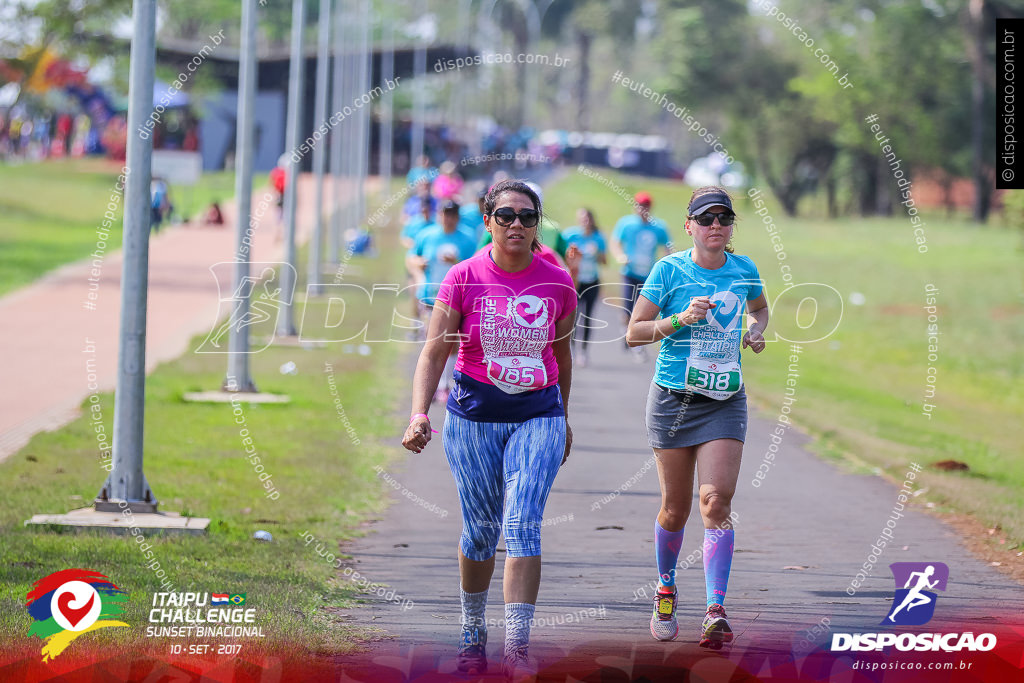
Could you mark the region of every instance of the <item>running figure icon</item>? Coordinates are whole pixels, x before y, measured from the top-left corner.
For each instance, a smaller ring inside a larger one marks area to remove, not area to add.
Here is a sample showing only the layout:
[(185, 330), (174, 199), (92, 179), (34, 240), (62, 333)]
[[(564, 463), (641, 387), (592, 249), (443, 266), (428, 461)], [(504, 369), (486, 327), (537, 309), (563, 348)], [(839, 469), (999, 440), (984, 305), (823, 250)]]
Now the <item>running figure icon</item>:
[[(228, 339), (231, 332), (239, 332), (248, 327), (276, 321), (283, 307), (293, 301), (294, 287), (285, 292), (280, 285), (283, 269), (292, 269), (291, 282), (295, 282), (294, 269), (289, 264), (266, 262), (262, 263), (250, 262), (251, 272), (260, 274), (243, 276), (236, 285), (234, 279), (235, 262), (221, 262), (211, 266), (219, 291), (220, 311), (230, 306), (230, 313), (226, 321), (215, 320), (210, 332), (195, 352), (200, 353), (230, 353)], [(256, 353), (267, 347), (273, 340), (272, 334), (269, 340), (249, 346), (245, 353)]]
[[(924, 571), (911, 573), (903, 587), (909, 590), (901, 604), (891, 612), (888, 618), (894, 623), (896, 622), (895, 616), (905, 608), (907, 612), (916, 607), (931, 603), (934, 599), (921, 591), (934, 588), (940, 580), (928, 581), (935, 574), (935, 567), (929, 564)], [(911, 586), (915, 581), (916, 576), (916, 585)]]

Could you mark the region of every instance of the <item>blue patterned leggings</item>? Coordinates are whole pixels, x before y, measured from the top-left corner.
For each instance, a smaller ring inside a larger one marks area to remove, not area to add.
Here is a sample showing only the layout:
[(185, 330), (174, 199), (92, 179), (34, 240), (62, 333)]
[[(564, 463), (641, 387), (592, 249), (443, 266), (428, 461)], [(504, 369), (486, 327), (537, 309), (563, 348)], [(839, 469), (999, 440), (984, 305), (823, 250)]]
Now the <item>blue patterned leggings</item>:
[(500, 531), (504, 530), (507, 555), (513, 558), (541, 555), (540, 530), (545, 503), (563, 457), (566, 432), (564, 417), (540, 417), (517, 423), (490, 423), (470, 421), (448, 412), (442, 434), (446, 455), (459, 493), (463, 524), (460, 546), (464, 556), (475, 561), (485, 561), (494, 555)]

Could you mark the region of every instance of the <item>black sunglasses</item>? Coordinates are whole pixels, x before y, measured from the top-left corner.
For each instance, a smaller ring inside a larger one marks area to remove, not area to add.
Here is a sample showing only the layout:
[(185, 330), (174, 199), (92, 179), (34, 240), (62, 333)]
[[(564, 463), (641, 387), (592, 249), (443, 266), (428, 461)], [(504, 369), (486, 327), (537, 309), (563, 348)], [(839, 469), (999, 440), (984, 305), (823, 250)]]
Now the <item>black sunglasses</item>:
[(498, 225), (502, 227), (508, 227), (512, 225), (517, 217), (524, 228), (531, 228), (536, 226), (539, 221), (539, 212), (534, 209), (524, 209), (518, 212), (508, 207), (503, 207), (496, 210), (491, 214)]
[(697, 222), (698, 225), (705, 227), (711, 226), (716, 218), (721, 226), (729, 226), (734, 223), (736, 216), (733, 212), (705, 212), (701, 214), (689, 217)]

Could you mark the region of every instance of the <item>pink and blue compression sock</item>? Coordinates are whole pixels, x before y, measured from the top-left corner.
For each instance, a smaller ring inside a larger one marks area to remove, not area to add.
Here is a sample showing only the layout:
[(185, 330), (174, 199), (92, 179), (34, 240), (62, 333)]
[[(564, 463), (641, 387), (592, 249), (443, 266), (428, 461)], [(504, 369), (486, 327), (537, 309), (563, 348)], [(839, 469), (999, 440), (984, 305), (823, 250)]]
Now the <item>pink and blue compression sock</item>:
[(723, 606), (727, 588), (734, 548), (734, 529), (705, 529), (705, 535), (703, 547), (703, 556), (705, 572), (707, 603), (710, 607), (713, 602)]
[(682, 544), (684, 529), (674, 532), (665, 530), (656, 519), (655, 526), (656, 559), (660, 578), (660, 585), (667, 587), (674, 586), (675, 582), (676, 567)]

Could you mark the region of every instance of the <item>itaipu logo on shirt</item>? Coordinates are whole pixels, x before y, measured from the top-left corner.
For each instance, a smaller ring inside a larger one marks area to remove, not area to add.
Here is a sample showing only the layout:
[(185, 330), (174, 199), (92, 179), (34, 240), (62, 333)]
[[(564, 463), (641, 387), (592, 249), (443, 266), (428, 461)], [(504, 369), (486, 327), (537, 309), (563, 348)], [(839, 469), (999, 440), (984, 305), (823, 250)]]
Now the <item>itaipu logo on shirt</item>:
[(547, 324), (549, 315), (546, 302), (537, 296), (529, 295), (523, 295), (509, 300), (507, 316), (514, 319), (521, 326), (531, 328), (542, 328)]
[(480, 337), (488, 379), (495, 385), (507, 393), (519, 393), (544, 387), (547, 382), (547, 374), (542, 357), (543, 352), (549, 341), (550, 306), (548, 301), (533, 295), (483, 297), (482, 322)]
[(739, 296), (730, 290), (717, 292), (709, 297), (712, 303), (716, 304), (715, 308), (709, 309), (706, 318), (708, 325), (719, 332), (728, 333), (736, 329), (739, 323), (742, 306)]

